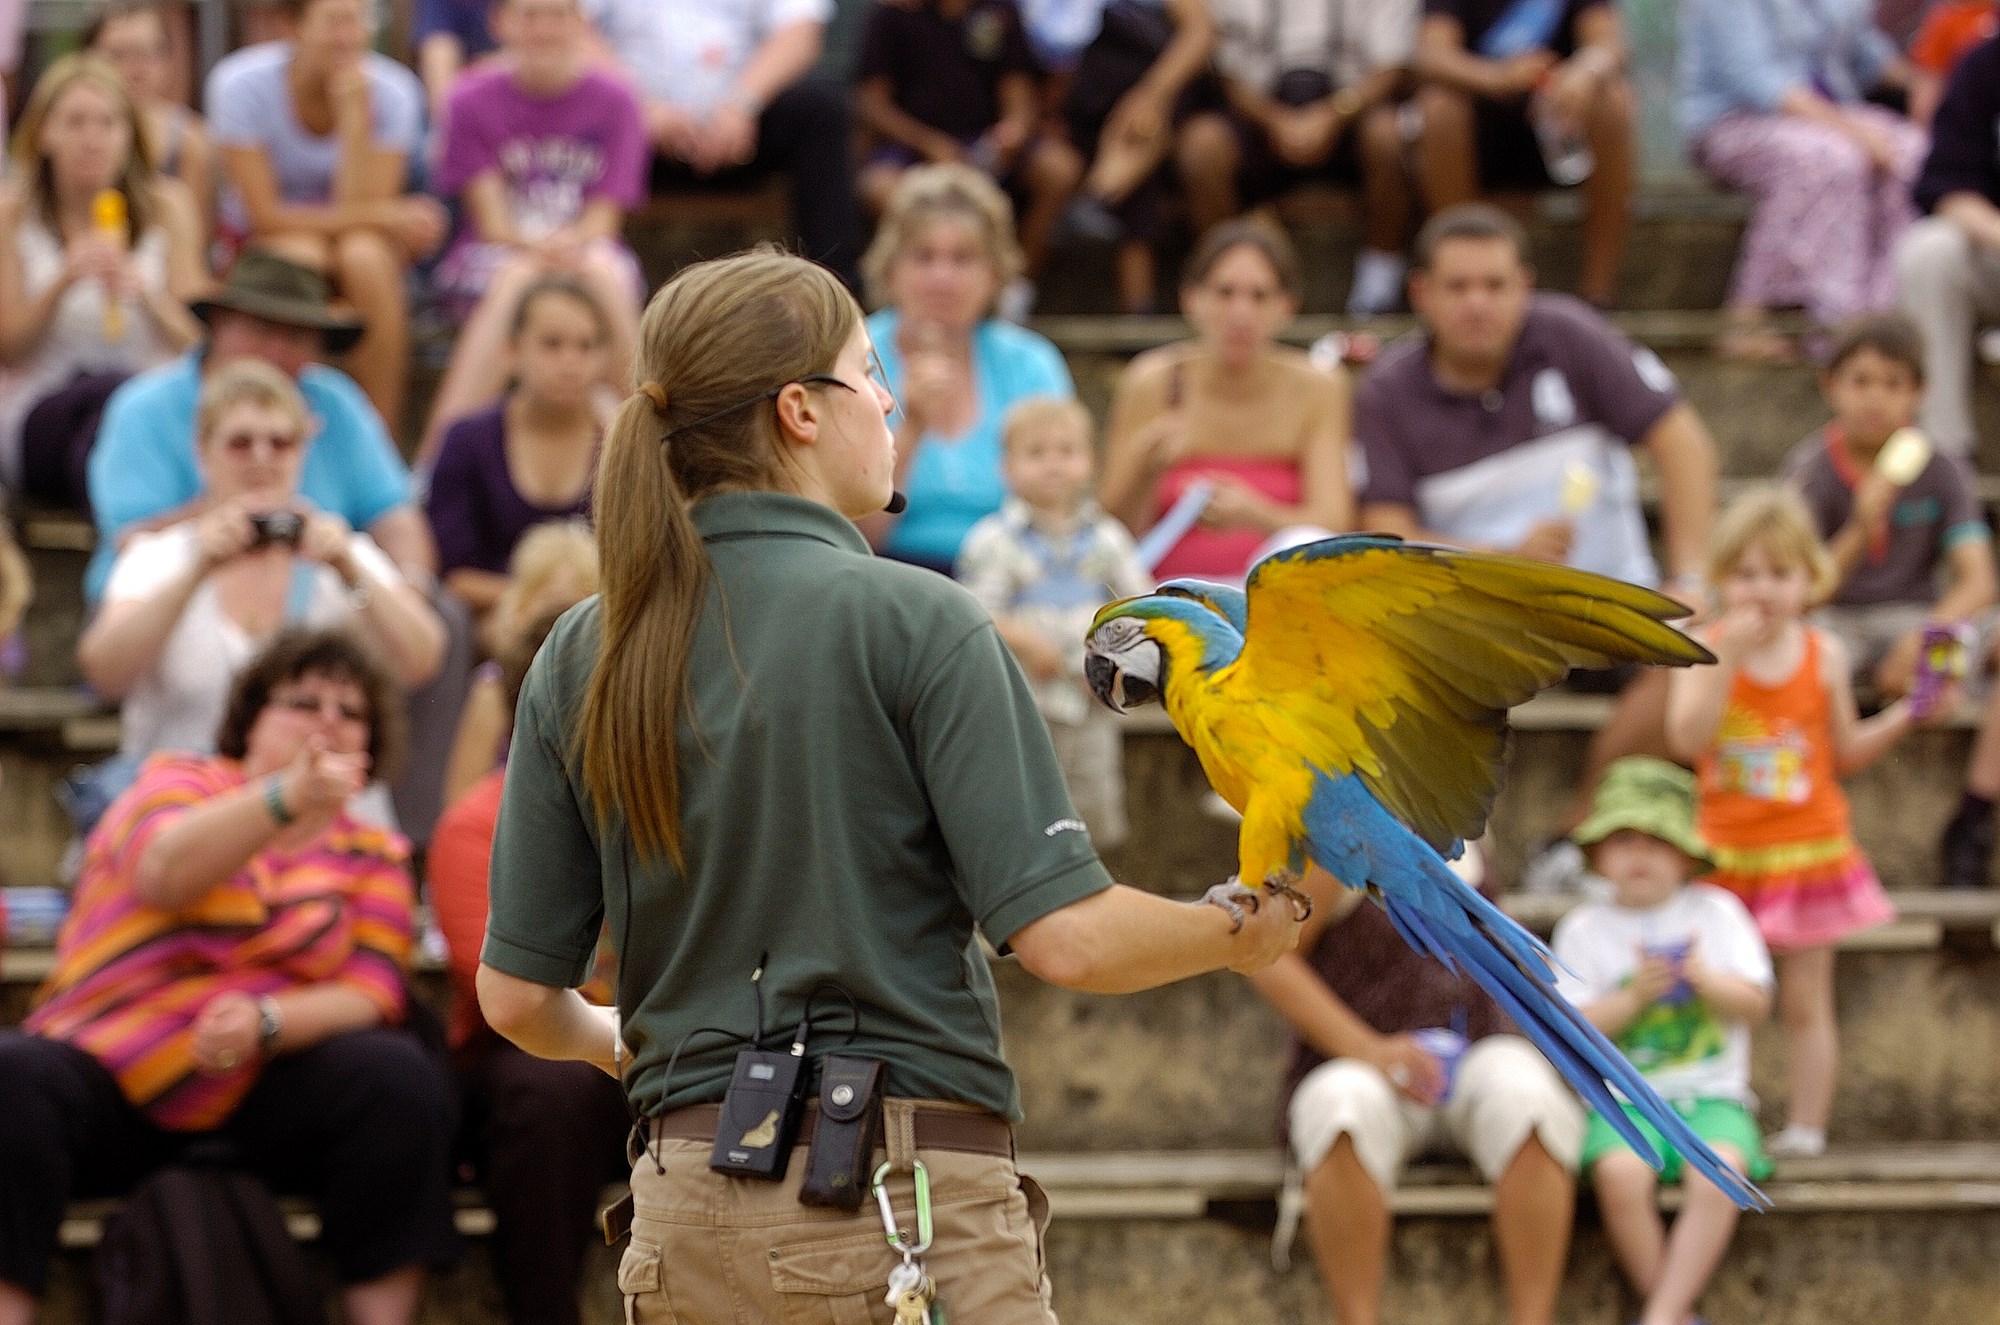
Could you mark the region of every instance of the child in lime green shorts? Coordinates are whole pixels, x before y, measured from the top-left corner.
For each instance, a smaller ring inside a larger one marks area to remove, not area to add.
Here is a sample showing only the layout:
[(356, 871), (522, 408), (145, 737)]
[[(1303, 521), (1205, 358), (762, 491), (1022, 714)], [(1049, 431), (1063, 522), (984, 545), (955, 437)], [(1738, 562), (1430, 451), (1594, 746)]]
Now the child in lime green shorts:
[[(1694, 779), (1686, 770), (1660, 760), (1633, 756), (1614, 762), (1599, 785), (1591, 814), (1572, 836), (1613, 889), (1613, 901), (1580, 904), (1557, 927), (1553, 943), (1562, 991), (1605, 1033), (1720, 1156), (1755, 1179), (1768, 1176), (1749, 1083), (1751, 1027), (1771, 1012), (1772, 962), (1754, 921), (1732, 893), (1690, 880), (1710, 871), (1714, 862), (1695, 830)], [(1669, 1232), (1657, 1208), (1656, 1183), (1684, 1181), (1681, 1161), (1644, 1122), (1639, 1125), (1667, 1161), (1659, 1176), (1598, 1115), (1591, 1116), (1581, 1156), (1620, 1264), (1645, 1306), (1640, 1325), (1683, 1325), (1727, 1249), (1739, 1213), (1728, 1197), (1699, 1175), (1687, 1172), (1682, 1210)]]

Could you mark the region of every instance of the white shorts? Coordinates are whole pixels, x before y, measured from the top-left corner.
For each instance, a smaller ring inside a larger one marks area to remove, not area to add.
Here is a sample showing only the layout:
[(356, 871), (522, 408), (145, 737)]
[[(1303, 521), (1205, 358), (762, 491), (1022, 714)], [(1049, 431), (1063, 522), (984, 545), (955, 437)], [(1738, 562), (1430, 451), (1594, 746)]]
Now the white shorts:
[(1452, 1095), (1441, 1107), (1422, 1107), (1400, 1094), (1375, 1066), (1355, 1059), (1334, 1059), (1318, 1066), (1304, 1078), (1288, 1104), (1293, 1159), (1302, 1174), (1316, 1169), (1343, 1134), (1351, 1135), (1359, 1163), (1385, 1192), (1395, 1188), (1406, 1165), (1420, 1155), (1444, 1148), (1467, 1156), (1489, 1183), (1502, 1173), (1531, 1133), (1538, 1136), (1544, 1149), (1567, 1170), (1576, 1171), (1585, 1127), (1585, 1113), (1547, 1060), (1524, 1038), (1498, 1034), (1477, 1040), (1461, 1059)]

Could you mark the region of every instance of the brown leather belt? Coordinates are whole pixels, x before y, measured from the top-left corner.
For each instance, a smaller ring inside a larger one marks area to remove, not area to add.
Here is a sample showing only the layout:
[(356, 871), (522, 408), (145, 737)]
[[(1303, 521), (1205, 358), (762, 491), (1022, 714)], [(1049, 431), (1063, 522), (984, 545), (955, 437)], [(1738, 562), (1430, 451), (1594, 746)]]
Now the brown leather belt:
[[(1008, 1158), (1015, 1154), (1012, 1124), (983, 1110), (917, 1105), (914, 1115), (915, 1149), (944, 1150)], [(687, 1106), (650, 1120), (652, 1137), (712, 1143), (722, 1107), (715, 1102)], [(817, 1101), (808, 1100), (805, 1106), (796, 1145), (809, 1146), (818, 1119)]]

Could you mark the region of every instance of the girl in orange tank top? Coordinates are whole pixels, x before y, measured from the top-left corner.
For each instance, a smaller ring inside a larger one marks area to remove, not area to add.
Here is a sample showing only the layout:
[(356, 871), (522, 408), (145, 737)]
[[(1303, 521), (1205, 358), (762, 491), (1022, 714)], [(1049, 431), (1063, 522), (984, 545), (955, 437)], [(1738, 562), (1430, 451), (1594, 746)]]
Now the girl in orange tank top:
[(1776, 957), (1789, 1086), (1789, 1125), (1770, 1143), (1774, 1154), (1814, 1154), (1823, 1149), (1838, 1062), (1833, 995), (1833, 944), (1848, 934), (1893, 919), (1895, 912), (1851, 831), (1848, 801), (1838, 782), (1883, 756), (1916, 721), (1907, 700), (1898, 700), (1866, 719), (1859, 717), (1843, 645), (1807, 624), (1804, 616), (1835, 586), (1835, 569), (1796, 493), (1775, 488), (1748, 493), (1723, 514), (1708, 571), (1720, 599), (1721, 615), (1699, 633), (1718, 661), (1673, 675), (1668, 710), (1668, 737), (1674, 753), (1697, 768), (1699, 828), (1720, 866), (1709, 880), (1743, 899)]

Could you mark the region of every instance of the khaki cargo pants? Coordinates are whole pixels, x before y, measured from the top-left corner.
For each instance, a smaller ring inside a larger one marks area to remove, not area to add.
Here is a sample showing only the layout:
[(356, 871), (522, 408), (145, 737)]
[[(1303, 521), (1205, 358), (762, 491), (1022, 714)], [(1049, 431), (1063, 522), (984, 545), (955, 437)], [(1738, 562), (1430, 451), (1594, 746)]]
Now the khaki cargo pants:
[[(800, 1205), (797, 1195), (806, 1169), (806, 1149), (795, 1150), (781, 1184), (726, 1177), (708, 1170), (709, 1143), (663, 1139), (637, 1161), (631, 1174), (635, 1220), (617, 1275), (630, 1325), (737, 1325), (744, 1321), (807, 1325), (891, 1325), (895, 1317), (885, 1298), (890, 1271), (901, 1259), (887, 1244), (877, 1205), (871, 1199), (855, 1214)], [(1042, 1243), (1050, 1212), (1044, 1192), (1005, 1157), (923, 1149), (932, 1196), (934, 1242), (923, 1260), (954, 1325), (1055, 1325)], [(888, 1183), (899, 1224), (915, 1236), (914, 1196), (908, 1163), (900, 1156)]]

